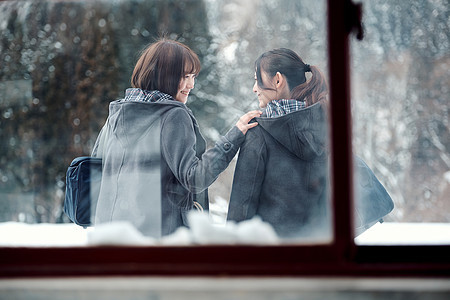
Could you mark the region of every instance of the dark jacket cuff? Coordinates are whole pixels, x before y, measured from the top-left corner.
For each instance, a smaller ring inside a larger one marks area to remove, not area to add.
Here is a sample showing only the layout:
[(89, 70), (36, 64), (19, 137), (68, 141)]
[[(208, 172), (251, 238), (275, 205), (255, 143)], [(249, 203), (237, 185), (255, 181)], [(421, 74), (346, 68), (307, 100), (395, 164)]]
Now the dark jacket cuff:
[(221, 137), (217, 143), (217, 144), (224, 152), (237, 151), (237, 149), (241, 146), (245, 139), (245, 135), (235, 126), (234, 126), (225, 134), (226, 135)]

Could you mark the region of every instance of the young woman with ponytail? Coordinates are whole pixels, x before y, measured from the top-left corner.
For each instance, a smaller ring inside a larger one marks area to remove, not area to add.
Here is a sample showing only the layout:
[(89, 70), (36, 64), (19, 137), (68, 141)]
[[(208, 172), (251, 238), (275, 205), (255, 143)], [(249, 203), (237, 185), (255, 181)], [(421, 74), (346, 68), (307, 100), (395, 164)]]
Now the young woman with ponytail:
[[(227, 220), (242, 221), (258, 215), (266, 222), (270, 223), (280, 237), (313, 237), (322, 236), (330, 227), (327, 215), (328, 187), (328, 141), (326, 113), (327, 93), (327, 83), (320, 70), (315, 66), (308, 65), (292, 50), (281, 48), (263, 53), (255, 62), (255, 82), (253, 90), (258, 96), (259, 106), (264, 109), (263, 114), (255, 119), (260, 125), (249, 130), (244, 143), (241, 147), (235, 172)], [(307, 73), (312, 73), (307, 81)]]

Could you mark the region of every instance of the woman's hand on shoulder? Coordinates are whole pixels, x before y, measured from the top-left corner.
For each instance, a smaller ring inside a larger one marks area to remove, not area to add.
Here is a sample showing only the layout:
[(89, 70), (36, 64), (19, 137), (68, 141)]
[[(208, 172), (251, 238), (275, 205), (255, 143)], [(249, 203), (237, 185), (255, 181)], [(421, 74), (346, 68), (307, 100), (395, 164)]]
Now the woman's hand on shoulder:
[(262, 114), (262, 112), (258, 110), (254, 110), (254, 111), (247, 112), (247, 113), (240, 117), (240, 118), (236, 124), (236, 125), (241, 132), (245, 135), (248, 130), (249, 129), (254, 127), (258, 125), (257, 121), (249, 124), (249, 123), (253, 118), (258, 117)]

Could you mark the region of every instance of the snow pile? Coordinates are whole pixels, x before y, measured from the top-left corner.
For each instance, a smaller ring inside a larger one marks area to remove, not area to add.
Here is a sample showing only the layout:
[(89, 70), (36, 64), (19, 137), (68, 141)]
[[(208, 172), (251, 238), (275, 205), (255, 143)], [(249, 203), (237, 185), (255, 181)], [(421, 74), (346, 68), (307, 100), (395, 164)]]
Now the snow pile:
[(140, 245), (144, 246), (151, 245), (155, 245), (157, 241), (152, 238), (144, 236), (141, 232), (136, 229), (131, 223), (123, 221), (118, 221), (120, 222), (115, 222), (100, 224), (91, 229), (87, 234), (87, 245)]
[(190, 228), (180, 227), (172, 234), (164, 237), (158, 240), (153, 238), (144, 236), (134, 227), (130, 223), (122, 222), (105, 223), (97, 226), (87, 234), (87, 245), (192, 245), (198, 244), (202, 245), (213, 244), (267, 244), (271, 245), (279, 243), (278, 237), (270, 224), (264, 222), (258, 217), (245, 221), (239, 223), (229, 222), (225, 225), (218, 225), (210, 222), (208, 215), (204, 213), (193, 211), (188, 217)]

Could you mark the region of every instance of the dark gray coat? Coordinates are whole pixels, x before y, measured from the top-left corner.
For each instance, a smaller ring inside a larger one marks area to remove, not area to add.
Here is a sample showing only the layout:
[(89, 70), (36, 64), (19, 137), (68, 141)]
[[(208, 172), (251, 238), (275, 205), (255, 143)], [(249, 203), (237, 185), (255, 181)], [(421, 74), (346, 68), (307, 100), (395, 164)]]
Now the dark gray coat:
[(316, 231), (327, 220), (326, 215), (328, 169), (327, 134), (327, 124), (325, 114), (320, 102), (304, 109), (282, 116), (274, 118), (255, 118), (260, 125), (249, 130), (240, 151), (234, 177), (228, 215), (229, 220), (241, 221), (258, 215), (265, 221), (273, 225), (277, 233), (283, 237), (296, 237), (304, 235), (311, 236), (312, 230)]
[[(260, 125), (248, 131), (245, 142), (241, 147), (234, 178), (228, 216), (229, 220), (241, 221), (258, 215), (265, 221), (273, 225), (278, 234), (283, 237), (327, 238), (331, 231), (328, 203), (329, 175), (327, 143), (328, 138), (326, 116), (321, 104), (317, 103), (304, 109), (277, 118), (256, 118)], [(360, 234), (392, 211), (394, 204), (389, 194), (370, 168), (362, 159), (354, 155), (354, 183), (355, 191), (354, 223), (356, 235)]]
[(187, 225), (186, 215), (193, 207), (193, 201), (197, 200), (207, 207), (207, 188), (227, 166), (244, 140), (244, 135), (234, 126), (225, 136), (220, 138), (214, 147), (206, 151), (206, 144), (199, 130), (197, 122), (189, 109), (182, 103), (175, 101), (151, 102), (138, 102), (118, 100), (110, 104), (108, 120), (101, 131), (94, 147), (93, 156), (103, 157), (103, 172), (101, 188), (96, 210), (96, 224), (113, 221), (129, 221), (146, 235), (156, 237), (171, 233), (180, 226)]

